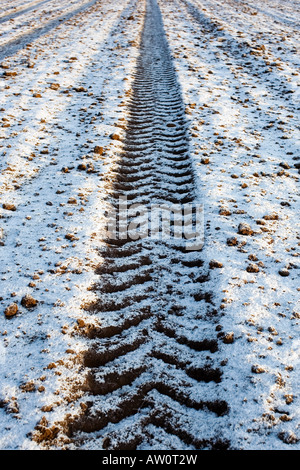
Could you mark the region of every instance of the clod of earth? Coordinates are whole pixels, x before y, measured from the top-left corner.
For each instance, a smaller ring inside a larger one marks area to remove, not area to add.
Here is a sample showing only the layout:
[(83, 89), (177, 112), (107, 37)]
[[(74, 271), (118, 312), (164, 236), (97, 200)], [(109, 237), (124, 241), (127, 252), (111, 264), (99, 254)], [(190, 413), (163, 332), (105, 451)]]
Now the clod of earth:
[(284, 443), (289, 444), (294, 444), (298, 442), (299, 440), (295, 434), (291, 431), (288, 431), (284, 432), (280, 432), (278, 435), (279, 439), (281, 439)]
[(260, 271), (260, 270), (257, 264), (253, 263), (252, 263), (247, 266), (246, 271), (250, 273), (256, 273)]
[(100, 146), (95, 146), (94, 149), (94, 153), (100, 155), (102, 155), (104, 151), (104, 148)]
[(230, 344), (234, 342), (234, 334), (235, 333), (231, 332), (229, 333), (228, 333), (224, 336), (223, 341), (226, 344)]
[(36, 433), (35, 437), (35, 441), (39, 443), (40, 442), (53, 440), (57, 435), (59, 432), (59, 427), (58, 427), (54, 425), (50, 427), (46, 427), (48, 426), (48, 424), (47, 420), (42, 418), (39, 424), (35, 427)]
[(286, 404), (291, 404), (293, 401), (293, 395), (287, 395), (289, 394), (285, 395), (285, 398)]
[(253, 365), (251, 369), (252, 372), (256, 374), (258, 374), (265, 373), (266, 371), (262, 366), (254, 365)]
[(117, 134), (113, 134), (109, 137), (113, 140), (121, 140), (120, 136)]
[(278, 220), (279, 218), (278, 214), (273, 213), (273, 214), (266, 215), (262, 218), (265, 220)]
[(17, 76), (17, 72), (15, 71), (5, 71), (3, 75), (7, 77), (13, 77)]
[(84, 163), (80, 163), (77, 167), (77, 169), (81, 171), (85, 171), (87, 169), (87, 165)]
[(211, 260), (209, 264), (210, 268), (213, 269), (218, 268), (222, 268), (223, 266), (224, 265), (220, 262), (216, 260)]
[(79, 87), (74, 87), (73, 90), (77, 92), (86, 92), (87, 90), (85, 87), (81, 86)]
[(24, 296), (21, 301), (21, 305), (26, 308), (29, 309), (36, 307), (38, 303), (39, 302), (30, 295), (28, 294)]
[(75, 197), (70, 197), (68, 200), (68, 204), (75, 204), (76, 206), (77, 202), (77, 201)]
[(235, 237), (231, 237), (227, 239), (227, 245), (230, 246), (236, 246), (238, 243), (238, 239)]
[(36, 390), (36, 389), (35, 385), (33, 381), (28, 381), (30, 382), (25, 383), (20, 386), (20, 389), (25, 392), (32, 392)]
[(284, 277), (288, 277), (290, 273), (289, 273), (288, 269), (284, 268), (278, 271), (278, 272), (280, 276)]
[(72, 241), (77, 240), (79, 239), (73, 234), (69, 234), (71, 233), (65, 235), (65, 239)]
[(219, 214), (225, 216), (229, 216), (231, 215), (231, 211), (225, 208), (221, 208), (219, 211)]
[(3, 209), (12, 211), (16, 211), (16, 206), (14, 204), (8, 203), (3, 203), (2, 208), (3, 206)]
[(246, 223), (240, 223), (238, 227), (238, 233), (240, 234), (249, 236), (253, 234), (253, 231), (250, 225)]
[(285, 169), (290, 169), (290, 167), (288, 163), (286, 162), (282, 162), (278, 165), (281, 167)]
[(18, 305), (15, 303), (13, 303), (5, 309), (4, 313), (6, 317), (6, 318), (10, 318), (15, 315), (17, 314), (18, 310)]

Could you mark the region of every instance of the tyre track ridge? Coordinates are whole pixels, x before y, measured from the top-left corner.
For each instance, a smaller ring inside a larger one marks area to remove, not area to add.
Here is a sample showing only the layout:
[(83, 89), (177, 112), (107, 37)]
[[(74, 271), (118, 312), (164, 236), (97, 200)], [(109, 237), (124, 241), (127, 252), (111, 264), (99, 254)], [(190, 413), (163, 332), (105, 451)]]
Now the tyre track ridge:
[[(154, 439), (151, 428), (161, 429), (167, 436), (166, 446), (173, 445), (167, 440), (173, 436), (192, 448), (228, 448), (229, 443), (221, 438), (222, 420), (228, 413), (228, 404), (221, 397), (222, 372), (219, 367), (218, 344), (213, 322), (209, 316), (209, 309), (214, 307), (212, 298), (203, 287), (208, 277), (200, 251), (187, 251), (183, 240), (162, 241), (149, 238), (135, 241), (128, 239), (105, 239), (105, 246), (99, 250), (104, 260), (96, 270), (100, 282), (92, 287), (98, 299), (84, 306), (85, 311), (98, 317), (101, 327), (82, 332), (91, 343), (83, 359), (83, 369), (88, 372), (84, 392), (84, 410), (79, 418), (67, 420), (66, 433), (76, 447), (84, 446), (92, 439), (100, 440), (102, 448), (123, 450), (136, 448)], [(195, 202), (195, 177), (190, 157), (183, 102), (164, 32), (160, 10), (155, 0), (147, 0), (147, 7), (133, 86), (133, 97), (129, 106), (128, 124), (118, 165), (113, 170), (113, 183), (107, 194), (107, 201), (116, 206), (118, 198), (126, 196), (133, 203), (144, 201), (144, 205)], [(220, 419), (220, 428), (212, 432), (203, 425), (207, 413), (213, 415), (217, 423)], [(194, 290), (200, 287), (194, 282), (200, 276), (204, 295), (196, 302)], [(184, 323), (189, 320), (194, 327), (190, 331)], [(193, 289), (187, 288), (186, 277), (190, 280)], [(149, 180), (146, 185), (143, 179), (146, 175)], [(200, 420), (195, 425), (195, 415)], [(128, 419), (132, 423), (128, 429)]]

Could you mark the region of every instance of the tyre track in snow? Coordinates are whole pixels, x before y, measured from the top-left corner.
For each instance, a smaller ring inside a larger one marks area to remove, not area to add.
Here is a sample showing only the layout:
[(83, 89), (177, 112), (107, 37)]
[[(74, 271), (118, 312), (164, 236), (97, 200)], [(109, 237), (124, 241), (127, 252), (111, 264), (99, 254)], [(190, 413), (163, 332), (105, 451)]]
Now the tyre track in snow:
[[(68, 437), (77, 448), (89, 448), (96, 443), (97, 448), (123, 450), (150, 448), (226, 449), (230, 447), (230, 443), (221, 437), (227, 422), (228, 404), (223, 398), (221, 385), (223, 365), (218, 350), (218, 335), (216, 329), (219, 316), (213, 303), (213, 294), (204, 287), (209, 275), (199, 250), (187, 252), (184, 240), (154, 240), (150, 238), (139, 240), (109, 240), (101, 251), (104, 261), (98, 268), (99, 282), (93, 289), (97, 294), (97, 300), (85, 306), (85, 310), (99, 319), (101, 327), (82, 330), (90, 345), (83, 361), (84, 370), (88, 370), (82, 415), (68, 423)], [(164, 32), (160, 10), (155, 0), (148, 0), (128, 119), (126, 134), (120, 159), (111, 176), (113, 181), (106, 199), (115, 206), (122, 195), (132, 204), (182, 204), (195, 202), (195, 176), (190, 158), (184, 107)]]

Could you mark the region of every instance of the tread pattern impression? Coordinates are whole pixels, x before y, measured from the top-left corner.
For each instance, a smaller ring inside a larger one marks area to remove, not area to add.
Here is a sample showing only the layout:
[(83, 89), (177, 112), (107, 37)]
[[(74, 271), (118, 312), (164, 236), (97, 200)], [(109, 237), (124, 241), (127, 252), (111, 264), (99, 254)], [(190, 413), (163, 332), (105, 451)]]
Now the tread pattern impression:
[[(102, 251), (104, 263), (96, 269), (100, 282), (94, 287), (98, 300), (86, 306), (91, 315), (99, 316), (102, 327), (89, 334), (90, 347), (84, 358), (84, 365), (89, 371), (85, 397), (87, 406), (82, 415), (68, 424), (68, 434), (74, 445), (84, 448), (90, 440), (97, 440), (98, 447), (115, 450), (127, 450), (151, 448), (172, 449), (228, 449), (230, 444), (222, 439), (222, 429), (226, 424), (228, 405), (221, 397), (222, 368), (219, 363), (216, 325), (218, 314), (214, 307), (212, 293), (205, 290), (205, 284), (209, 278), (200, 251), (185, 251), (184, 240), (155, 240), (146, 238), (142, 240), (108, 240)], [(182, 204), (195, 201), (195, 181), (192, 162), (189, 155), (189, 146), (184, 104), (164, 32), (160, 10), (155, 0), (148, 0), (129, 112), (128, 125), (119, 162), (114, 175), (114, 182), (107, 197), (112, 204), (117, 204), (119, 196), (126, 196), (131, 203), (156, 204)], [(209, 415), (210, 427), (205, 426)]]

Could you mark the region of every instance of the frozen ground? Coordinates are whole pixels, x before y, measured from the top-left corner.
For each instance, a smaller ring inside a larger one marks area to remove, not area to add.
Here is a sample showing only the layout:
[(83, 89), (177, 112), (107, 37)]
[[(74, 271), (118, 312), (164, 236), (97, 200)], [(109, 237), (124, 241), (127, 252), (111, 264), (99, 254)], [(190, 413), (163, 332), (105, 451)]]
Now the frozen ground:
[[(297, 51), (299, 28), (297, 21), (297, 4), (293, 2), (282, 4), (274, 2), (224, 2), (187, 0), (180, 2), (161, 2), (169, 44), (173, 53), (190, 121), (191, 145), (194, 159), (198, 166), (204, 200), (206, 223), (205, 252), (208, 259), (215, 258), (224, 265), (215, 276), (220, 306), (224, 312), (223, 322), (225, 330), (233, 330), (237, 341), (230, 345), (228, 375), (225, 380), (231, 397), (232, 416), (235, 421), (234, 441), (243, 448), (290, 448), (278, 439), (278, 433), (285, 442), (287, 436), (298, 436), (299, 426), (299, 211), (299, 58)], [(252, 236), (238, 235), (238, 225), (244, 222), (249, 224), (254, 232)], [(252, 366), (260, 366), (262, 374), (252, 373)], [(228, 246), (227, 239), (237, 238), (235, 246)], [(249, 265), (255, 265), (254, 270), (258, 273), (246, 272)]]
[[(84, 347), (77, 338), (72, 339), (68, 331), (82, 315), (80, 304), (90, 296), (87, 289), (92, 282), (97, 259), (96, 247), (102, 206), (101, 193), (107, 171), (112, 161), (115, 142), (108, 136), (117, 131), (121, 136), (122, 128), (116, 126), (125, 113), (126, 92), (129, 88), (138, 50), (135, 43), (141, 26), (141, 16), (135, 2), (121, 2), (113, 7), (109, 1), (99, 3), (60, 25), (3, 62), (10, 72), (17, 72), (16, 77), (1, 77), (1, 111), (2, 117), (1, 140), (1, 202), (16, 205), (16, 211), (1, 210), (1, 298), (2, 314), (8, 305), (16, 302), (20, 308), (17, 316), (8, 320), (3, 314), (1, 318), (1, 402), (6, 408), (1, 407), (1, 448), (27, 448), (33, 445), (26, 437), (43, 415), (41, 408), (64, 401), (62, 386), (66, 378), (76, 382), (76, 357)], [(29, 293), (39, 301), (38, 308), (30, 311), (20, 305), (22, 297)], [(59, 361), (69, 366), (63, 368), (63, 373), (48, 366)], [(34, 391), (30, 393), (22, 391), (22, 384), (34, 383)], [(93, 153), (96, 146), (103, 146), (103, 155)], [(28, 68), (28, 61), (34, 62), (33, 68)], [(80, 163), (86, 170), (78, 170)], [(61, 15), (63, 2), (59, 2)], [(128, 19), (133, 11), (134, 19)], [(69, 10), (69, 2), (64, 3)]]
[[(30, 437), (37, 423), (45, 419), (51, 424), (63, 420), (67, 412), (76, 416), (84, 373), (80, 373), (82, 353), (87, 349), (86, 339), (75, 334), (81, 321), (91, 324), (98, 321), (80, 308), (83, 303), (93, 299), (95, 294), (88, 290), (95, 280), (94, 269), (100, 261), (96, 249), (101, 242), (102, 215), (105, 190), (110, 178), (110, 170), (120, 143), (112, 134), (123, 137), (128, 98), (134, 73), (145, 8), (144, 1), (54, 1), (2, 1), (0, 15), (1, 103), (0, 160), (0, 277), (1, 281), (0, 354), (0, 449), (38, 449), (41, 445)], [(214, 291), (223, 330), (234, 333), (234, 342), (222, 345), (222, 355), (228, 359), (222, 382), (223, 394), (230, 406), (228, 434), (232, 447), (238, 449), (300, 449), (299, 409), (299, 267), (299, 56), (296, 51), (299, 40), (299, 2), (253, 1), (159, 0), (165, 29), (181, 86), (189, 125), (191, 156), (197, 169), (200, 183), (198, 190), (205, 207), (205, 243), (202, 255), (206, 261), (217, 260), (221, 267), (211, 270), (210, 288)], [(29, 309), (20, 302), (27, 293), (39, 302), (36, 307)], [(9, 319), (3, 312), (15, 302), (19, 312)], [(250, 236), (238, 232), (240, 223), (250, 224)]]

